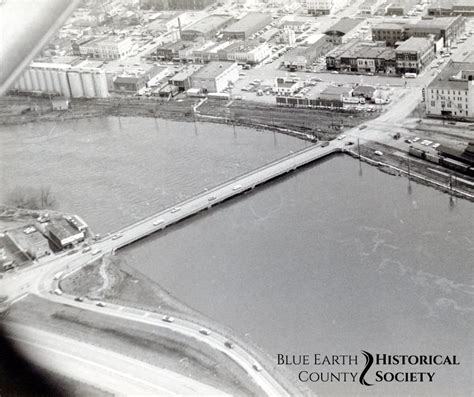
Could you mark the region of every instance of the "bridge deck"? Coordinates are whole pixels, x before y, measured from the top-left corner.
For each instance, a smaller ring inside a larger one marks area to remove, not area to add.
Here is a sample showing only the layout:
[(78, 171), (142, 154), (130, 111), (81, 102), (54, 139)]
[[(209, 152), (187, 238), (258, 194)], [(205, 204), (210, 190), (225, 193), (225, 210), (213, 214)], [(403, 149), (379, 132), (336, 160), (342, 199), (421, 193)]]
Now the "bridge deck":
[(122, 235), (119, 239), (113, 240), (111, 236), (103, 240), (109, 240), (107, 246), (114, 251), (195, 214), (232, 197), (240, 194), (257, 186), (282, 175), (333, 153), (343, 151), (344, 143), (339, 141), (333, 141), (330, 145), (323, 147), (317, 144), (288, 155), (252, 171), (227, 181), (220, 185), (181, 202), (170, 208), (166, 209), (115, 232)]

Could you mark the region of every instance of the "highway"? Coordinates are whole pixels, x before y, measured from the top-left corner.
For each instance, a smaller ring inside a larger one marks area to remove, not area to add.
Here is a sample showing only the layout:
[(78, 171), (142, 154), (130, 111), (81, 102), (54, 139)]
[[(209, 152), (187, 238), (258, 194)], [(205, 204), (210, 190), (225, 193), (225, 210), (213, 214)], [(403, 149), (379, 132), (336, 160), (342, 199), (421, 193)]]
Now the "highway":
[(221, 391), (209, 386), (168, 370), (156, 367), (114, 352), (38, 329), (10, 322), (8, 326), (9, 338), (15, 342), (33, 362), (39, 366), (69, 378), (92, 385), (116, 395), (151, 395), (170, 396), (185, 395), (228, 396)]

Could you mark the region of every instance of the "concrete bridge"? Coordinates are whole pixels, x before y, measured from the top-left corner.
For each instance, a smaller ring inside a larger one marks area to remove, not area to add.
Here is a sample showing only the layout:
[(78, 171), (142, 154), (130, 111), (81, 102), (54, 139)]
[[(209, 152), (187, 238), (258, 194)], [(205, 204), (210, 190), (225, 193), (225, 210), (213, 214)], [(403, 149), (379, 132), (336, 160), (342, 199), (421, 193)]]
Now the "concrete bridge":
[(94, 245), (103, 249), (103, 251), (113, 252), (134, 242), (213, 206), (230, 198), (241, 194), (291, 171), (334, 153), (343, 151), (344, 142), (336, 140), (327, 145), (314, 144), (309, 147), (288, 155), (226, 182), (179, 203), (174, 206), (132, 224), (118, 231), (114, 235), (103, 239)]

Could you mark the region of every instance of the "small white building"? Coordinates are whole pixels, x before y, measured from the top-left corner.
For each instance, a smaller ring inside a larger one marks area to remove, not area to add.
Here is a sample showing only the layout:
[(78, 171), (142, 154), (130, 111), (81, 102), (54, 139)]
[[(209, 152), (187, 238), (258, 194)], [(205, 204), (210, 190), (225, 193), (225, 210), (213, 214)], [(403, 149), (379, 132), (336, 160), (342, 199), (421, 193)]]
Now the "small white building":
[(239, 69), (237, 63), (233, 62), (217, 61), (208, 63), (191, 76), (191, 87), (201, 89), (204, 93), (215, 92), (220, 92), (230, 85), (228, 83), (235, 83), (239, 77)]

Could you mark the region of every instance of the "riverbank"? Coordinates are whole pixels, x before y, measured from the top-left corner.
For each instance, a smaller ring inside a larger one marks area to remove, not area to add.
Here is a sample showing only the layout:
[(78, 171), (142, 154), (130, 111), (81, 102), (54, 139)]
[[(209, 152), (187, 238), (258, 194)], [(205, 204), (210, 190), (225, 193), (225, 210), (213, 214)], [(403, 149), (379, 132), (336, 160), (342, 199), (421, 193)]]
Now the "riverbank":
[[(127, 307), (135, 308), (152, 312), (165, 313), (200, 325), (224, 336), (235, 344), (245, 349), (258, 362), (293, 396), (305, 396), (311, 394), (308, 390), (289, 381), (290, 375), (285, 368), (275, 369), (274, 359), (248, 339), (244, 340), (235, 336), (235, 332), (186, 305), (157, 283), (153, 282), (134, 268), (128, 265), (124, 258), (119, 254), (115, 256), (105, 257), (103, 261), (98, 261), (85, 267), (61, 281), (60, 286), (65, 293), (78, 296), (82, 296), (88, 299), (105, 301)], [(248, 376), (241, 374), (223, 389), (234, 395), (261, 395), (261, 391), (255, 390), (255, 386)], [(223, 371), (234, 371), (234, 362), (229, 367), (229, 358), (222, 354), (215, 365)], [(211, 378), (199, 378), (205, 383), (216, 386), (213, 382), (214, 373)], [(193, 347), (196, 342), (190, 338), (187, 343)], [(182, 358), (182, 352), (178, 352), (176, 359)], [(173, 370), (180, 371), (172, 365)], [(195, 359), (189, 362), (198, 363)]]
[(199, 105), (198, 110), (194, 111), (195, 107), (201, 102), (200, 98), (195, 99), (191, 98), (181, 99), (177, 101), (165, 101), (160, 99), (138, 98), (76, 99), (71, 102), (71, 108), (66, 111), (52, 111), (49, 100), (44, 98), (28, 99), (24, 97), (2, 97), (0, 101), (0, 125), (15, 125), (35, 122), (72, 120), (95, 117), (113, 116), (122, 117), (144, 117), (193, 122), (200, 121), (221, 123), (273, 130), (306, 139), (331, 139), (345, 129), (354, 127), (379, 115), (377, 112), (351, 112), (339, 110), (312, 109), (283, 107), (272, 104), (265, 104), (247, 101), (239, 101), (207, 100)]

